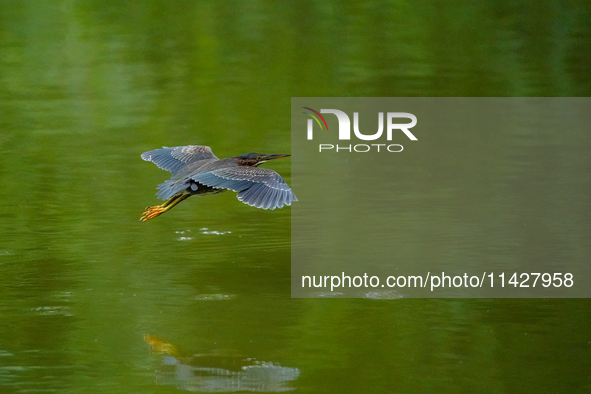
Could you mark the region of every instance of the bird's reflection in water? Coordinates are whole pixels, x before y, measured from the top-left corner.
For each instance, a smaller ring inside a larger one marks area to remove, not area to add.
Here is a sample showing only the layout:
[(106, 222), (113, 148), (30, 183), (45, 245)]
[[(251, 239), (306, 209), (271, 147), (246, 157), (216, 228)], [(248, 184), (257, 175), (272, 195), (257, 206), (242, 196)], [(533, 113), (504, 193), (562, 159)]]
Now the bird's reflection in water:
[(195, 355), (189, 357), (181, 356), (177, 348), (173, 345), (162, 340), (155, 336), (146, 334), (144, 338), (149, 345), (152, 354), (163, 354), (163, 365), (156, 370), (157, 383), (161, 385), (174, 385), (183, 390), (199, 392), (236, 392), (240, 391), (261, 392), (278, 392), (294, 390), (288, 383), (297, 379), (300, 373), (298, 369), (285, 367), (269, 362), (262, 362), (247, 358), (241, 358), (229, 356)]

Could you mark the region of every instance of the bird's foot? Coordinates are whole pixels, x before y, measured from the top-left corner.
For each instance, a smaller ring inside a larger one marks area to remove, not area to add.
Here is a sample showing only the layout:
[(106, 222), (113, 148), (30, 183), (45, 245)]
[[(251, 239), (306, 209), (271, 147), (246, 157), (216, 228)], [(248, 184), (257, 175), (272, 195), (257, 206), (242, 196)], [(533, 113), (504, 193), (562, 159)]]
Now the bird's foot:
[(146, 208), (146, 212), (144, 212), (140, 220), (144, 222), (154, 218), (171, 209), (179, 203), (188, 198), (191, 194), (183, 191), (174, 195), (174, 196), (165, 201), (163, 204)]
[(152, 219), (158, 216), (167, 211), (168, 208), (163, 207), (162, 205), (158, 205), (158, 206), (147, 207), (140, 220), (144, 222), (148, 220)]

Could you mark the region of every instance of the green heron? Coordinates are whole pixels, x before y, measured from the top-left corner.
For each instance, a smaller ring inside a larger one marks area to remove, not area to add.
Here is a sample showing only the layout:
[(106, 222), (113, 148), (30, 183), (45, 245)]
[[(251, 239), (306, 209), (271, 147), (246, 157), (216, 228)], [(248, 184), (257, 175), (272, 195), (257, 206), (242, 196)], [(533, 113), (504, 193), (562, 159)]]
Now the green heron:
[(192, 195), (216, 194), (226, 190), (232, 190), (238, 193), (237, 198), (244, 203), (258, 208), (267, 209), (281, 208), (285, 205), (291, 205), (291, 201), (297, 201), (296, 197), (280, 175), (272, 170), (257, 167), (266, 161), (291, 156), (287, 154), (272, 154), (248, 153), (235, 157), (220, 159), (214, 155), (210, 147), (194, 145), (175, 147), (166, 147), (146, 152), (141, 155), (143, 160), (150, 161), (162, 169), (173, 173), (171, 178), (158, 186), (157, 196), (166, 202), (160, 205), (147, 208), (140, 220), (144, 222), (160, 215)]

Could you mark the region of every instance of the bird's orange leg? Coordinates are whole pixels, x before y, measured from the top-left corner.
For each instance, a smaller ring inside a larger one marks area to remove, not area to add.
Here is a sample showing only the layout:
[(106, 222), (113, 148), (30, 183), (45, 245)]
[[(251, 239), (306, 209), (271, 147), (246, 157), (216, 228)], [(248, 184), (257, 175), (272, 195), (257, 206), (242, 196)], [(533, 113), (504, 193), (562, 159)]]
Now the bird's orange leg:
[(181, 192), (166, 200), (163, 204), (146, 208), (146, 212), (144, 212), (140, 220), (144, 222), (148, 220), (152, 219), (160, 215), (173, 208), (173, 207), (187, 198), (192, 194), (186, 193)]

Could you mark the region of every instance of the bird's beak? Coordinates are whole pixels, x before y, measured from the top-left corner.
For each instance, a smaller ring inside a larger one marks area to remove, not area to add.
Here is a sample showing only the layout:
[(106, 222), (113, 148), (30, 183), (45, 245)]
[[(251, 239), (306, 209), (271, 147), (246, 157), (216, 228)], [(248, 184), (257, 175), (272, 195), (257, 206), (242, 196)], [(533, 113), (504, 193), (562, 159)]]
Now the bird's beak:
[(271, 154), (273, 155), (268, 155), (265, 159), (266, 161), (275, 159), (288, 157), (292, 155), (288, 154)]

